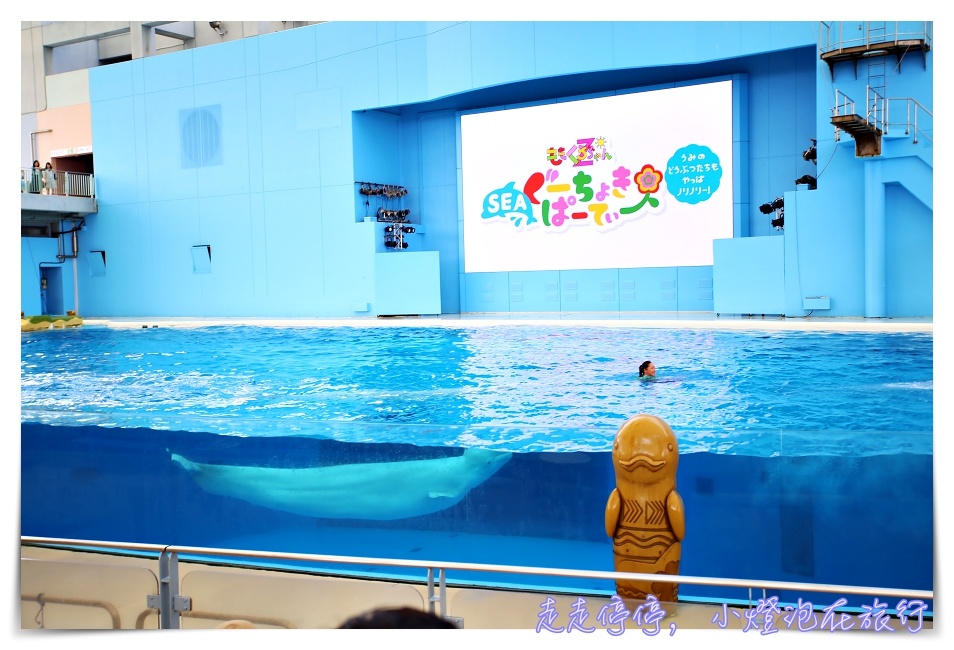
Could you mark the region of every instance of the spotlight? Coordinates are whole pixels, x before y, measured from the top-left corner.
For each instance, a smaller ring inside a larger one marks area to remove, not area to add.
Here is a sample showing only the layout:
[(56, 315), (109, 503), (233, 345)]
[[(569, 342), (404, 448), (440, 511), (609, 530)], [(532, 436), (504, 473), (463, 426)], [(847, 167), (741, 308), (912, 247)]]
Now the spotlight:
[(806, 150), (802, 154), (803, 159), (806, 161), (811, 161), (817, 165), (817, 153), (816, 149), (817, 141), (816, 139), (811, 139), (812, 145)]
[(415, 233), (415, 229), (409, 226), (405, 226), (401, 228), (402, 232), (406, 234), (410, 234)]
[(227, 30), (223, 30), (221, 21), (210, 21), (209, 24), (211, 28), (215, 31), (221, 36), (227, 35)]
[(817, 184), (816, 177), (806, 174), (795, 180), (795, 185), (804, 184), (808, 185), (810, 190), (816, 190)]
[(772, 203), (766, 203), (759, 206), (759, 209), (762, 214), (769, 214), (774, 211), (783, 209), (784, 205), (784, 199), (780, 197), (775, 199)]
[(781, 230), (784, 226), (784, 214), (779, 214), (781, 215), (771, 221), (771, 225), (777, 229), (775, 230)]

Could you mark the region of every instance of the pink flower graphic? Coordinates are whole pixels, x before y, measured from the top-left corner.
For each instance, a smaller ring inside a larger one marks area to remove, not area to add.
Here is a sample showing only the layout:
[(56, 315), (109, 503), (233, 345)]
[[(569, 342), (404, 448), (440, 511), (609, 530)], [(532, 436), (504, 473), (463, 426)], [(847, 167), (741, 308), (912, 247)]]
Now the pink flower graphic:
[(640, 192), (644, 194), (656, 193), (659, 189), (663, 174), (659, 171), (655, 170), (651, 164), (646, 164), (639, 173), (634, 176), (634, 180), (637, 184)]

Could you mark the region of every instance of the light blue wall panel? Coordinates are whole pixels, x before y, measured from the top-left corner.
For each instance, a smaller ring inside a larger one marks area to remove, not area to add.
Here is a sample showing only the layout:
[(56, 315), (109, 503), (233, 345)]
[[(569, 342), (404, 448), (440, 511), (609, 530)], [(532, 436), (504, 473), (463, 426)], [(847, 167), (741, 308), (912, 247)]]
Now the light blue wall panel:
[(93, 68), (89, 70), (89, 89), (91, 102), (99, 102), (127, 97), (133, 94), (133, 65), (111, 65)]
[(375, 255), (375, 292), (374, 313), (380, 315), (435, 315), (441, 313), (439, 278), (439, 254), (435, 252), (399, 252), (380, 253)]
[[(734, 21), (713, 21), (704, 23), (698, 22), (693, 24), (693, 34), (689, 39), (683, 38), (683, 43), (694, 60), (701, 61), (708, 61), (736, 57), (742, 50), (742, 23)], [(691, 40), (687, 44), (685, 40)]]
[(771, 108), (772, 104), (769, 100), (770, 74), (770, 56), (752, 58), (748, 62), (749, 66), (748, 75), (748, 109), (750, 153), (753, 161), (769, 157), (769, 140), (768, 136), (771, 126)]
[(379, 75), (378, 68), (378, 57), (375, 49), (367, 49), (319, 62), (317, 66), (318, 89), (337, 89), (340, 97), (339, 103), (343, 112), (338, 119), (338, 123), (345, 124), (344, 113), (362, 109), (373, 109), (380, 105), (377, 79)]
[(427, 51), (426, 40), (423, 36), (406, 38), (396, 42), (397, 84), (397, 97), (398, 103), (407, 103), (423, 101), (429, 98), (427, 86)]
[(330, 21), (319, 30), (314, 30), (316, 56), (318, 61), (329, 59), (360, 50), (372, 50), (378, 44), (378, 31), (377, 24), (373, 22)]
[[(87, 230), (81, 234), (77, 276), (81, 298), (81, 308), (83, 315), (93, 316), (142, 315), (146, 295), (143, 275), (141, 242), (149, 233), (143, 231), (144, 220), (140, 218), (140, 206), (134, 203), (101, 206), (95, 217), (87, 220)], [(106, 250), (106, 266), (104, 276), (91, 276), (87, 256), (91, 250)]]
[(457, 155), (456, 138), (456, 119), (454, 113), (450, 112), (423, 114), (420, 120), (420, 140), (422, 177), (421, 182), (424, 187), (452, 185), (456, 182)]
[(264, 192), (264, 162), (263, 137), (260, 78), (258, 75), (246, 77), (246, 109), (249, 183), (249, 192)]
[(353, 224), (355, 246), (352, 251), (352, 265), (355, 271), (349, 282), (350, 296), (351, 303), (343, 313), (347, 315), (364, 316), (370, 316), (375, 294), (375, 268), (374, 259), (375, 251), (374, 247), (375, 229), (378, 224), (374, 222), (363, 222)]
[[(400, 155), (395, 155), (399, 150), (399, 117), (388, 113), (371, 111), (361, 111), (353, 115), (352, 119), (354, 174), (355, 181), (389, 184), (401, 184), (400, 166)], [(356, 194), (359, 204), (357, 213), (359, 217), (365, 214), (365, 206), (361, 205), (367, 200), (377, 208), (381, 200), (377, 197), (366, 197)], [(375, 216), (375, 211), (368, 205), (371, 216)]]
[(421, 239), (422, 250), (435, 250), (440, 252), (441, 303), (445, 313), (456, 313), (461, 310), (459, 280), (460, 256), (458, 244), (459, 238), (459, 223), (456, 218), (457, 206), (456, 186), (451, 185), (427, 187), (422, 197), (420, 212), (418, 216), (422, 224), (424, 233)]
[(933, 316), (933, 212), (899, 184), (885, 185), (886, 247), (885, 257), (886, 295), (886, 312), (893, 317)]
[(189, 119), (190, 111), (195, 108), (193, 87), (151, 93), (147, 98), (146, 109), (146, 142), (150, 200), (157, 201), (197, 197), (198, 189), (197, 167), (188, 167), (184, 165), (185, 148), (193, 141), (187, 139), (188, 130), (183, 128), (184, 122)]
[(134, 118), (135, 114), (133, 97), (129, 96), (124, 98), (99, 101), (91, 104), (91, 126), (96, 158), (96, 170), (97, 200), (100, 208), (112, 204), (132, 203), (137, 200), (136, 176), (130, 171), (130, 157), (135, 165), (137, 152), (130, 151), (129, 143), (136, 142), (137, 130)]
[(258, 75), (261, 73), (260, 58), (259, 54), (260, 50), (259, 46), (260, 40), (256, 38), (247, 38), (240, 41), (244, 47), (245, 73), (249, 76)]
[(740, 46), (746, 52), (751, 53), (766, 52), (776, 50), (780, 51), (809, 45), (817, 47), (819, 35), (818, 28), (818, 22), (810, 21), (742, 21), (740, 25)]
[(750, 231), (749, 217), (750, 203), (749, 195), (750, 181), (750, 129), (749, 112), (750, 106), (749, 95), (749, 74), (737, 74), (732, 76), (733, 100), (733, 153), (734, 161), (733, 184), (733, 233), (735, 237), (748, 236)]
[(697, 267), (677, 267), (677, 310), (682, 311), (701, 311), (708, 312), (713, 310), (713, 289), (712, 266), (701, 266)]
[(421, 138), (421, 119), (416, 115), (402, 118), (400, 122), (399, 133), (399, 148), (401, 184), (409, 190), (409, 194), (405, 198), (405, 206), (411, 209), (411, 221), (420, 222), (421, 208), (421, 200), (423, 196), (423, 181), (422, 174), (424, 151)]
[(883, 154), (886, 158), (882, 167), (882, 177), (885, 184), (898, 184), (902, 186), (929, 209), (933, 210), (934, 187), (933, 180), (933, 146), (922, 138), (920, 144), (914, 144), (911, 135), (897, 139), (893, 137), (882, 139)]
[(308, 92), (300, 93), (295, 97), (296, 107), (297, 128), (321, 129), (341, 127), (342, 123), (341, 89), (337, 87), (330, 87)]
[(243, 78), (246, 76), (245, 39), (208, 46), (195, 48), (192, 52), (194, 83), (199, 85)]
[(539, 271), (537, 272), (509, 272), (509, 293), (510, 311), (515, 312), (561, 312), (560, 289), (560, 271)]
[(266, 192), (288, 190), (303, 187), (317, 187), (320, 182), (319, 135), (316, 128), (298, 128), (296, 95), (316, 90), (315, 65), (305, 65), (295, 69), (260, 75), (263, 187)]
[[(326, 164), (321, 166), (319, 180), (322, 187), (347, 185), (351, 189), (354, 185), (352, 136), (350, 124), (336, 128), (328, 128), (319, 130), (319, 152), (322, 160), (335, 161), (336, 164)], [(351, 204), (338, 206), (338, 214), (344, 215), (351, 213)]]
[(677, 307), (678, 273), (676, 267), (666, 267), (662, 268), (619, 269), (620, 307), (621, 311), (675, 311)]
[(317, 188), (269, 192), (264, 193), (264, 207), (267, 277), (266, 285), (268, 309), (273, 313), (284, 313), (295, 316), (316, 315), (318, 302), (324, 291), (324, 262), (322, 258), (322, 245), (323, 241), (320, 216), (321, 194)]
[(431, 98), (440, 97), (468, 90), (473, 87), (470, 31), (471, 27), (469, 23), (461, 23), (446, 26), (430, 33), (426, 36), (427, 50), (427, 84), (428, 94)]
[(220, 119), (218, 132), (221, 150), (221, 163), (196, 168), (198, 196), (216, 196), (225, 194), (246, 193), (250, 190), (249, 171), (249, 150), (248, 139), (249, 127), (246, 114), (247, 94), (244, 78), (240, 78), (196, 86), (194, 90), (196, 106), (218, 106)]
[(490, 312), (510, 312), (509, 293), (509, 273), (471, 273), (469, 274), (461, 274), (463, 289), (463, 295), (461, 299), (461, 313)]
[(601, 37), (612, 41), (613, 26), (611, 22), (589, 22), (581, 23), (575, 22), (534, 22), (534, 57), (536, 75), (540, 77), (614, 68), (613, 51), (611, 46), (603, 47), (599, 45)]
[[(134, 183), (136, 194), (136, 199), (140, 204), (149, 202), (149, 156), (147, 118), (146, 114), (147, 96), (137, 93), (133, 98), (133, 111), (131, 116), (133, 120), (135, 132), (135, 139), (132, 147), (126, 144), (125, 151), (131, 158), (126, 169), (126, 173), (130, 182)], [(100, 177), (98, 164), (96, 170), (97, 185)]]
[(694, 23), (679, 23), (647, 21), (637, 22), (615, 22), (607, 33), (591, 32), (592, 43), (604, 38), (611, 49), (614, 65), (623, 68), (666, 64), (670, 65), (691, 62), (694, 49)]
[(367, 302), (371, 284), (367, 265), (373, 263), (370, 257), (371, 247), (367, 241), (367, 229), (353, 222), (350, 211), (342, 209), (342, 204), (350, 209), (352, 202), (352, 185), (322, 189), (322, 215), (321, 219), (323, 278), (323, 295), (318, 308), (323, 315), (350, 313), (354, 302)]
[[(264, 74), (310, 66), (316, 62), (316, 26), (308, 26), (264, 35), (257, 38), (258, 44), (258, 51), (259, 73)], [(321, 26), (325, 32), (329, 23)]]
[(147, 304), (145, 311), (150, 315), (165, 308), (171, 316), (203, 316), (201, 275), (193, 273), (192, 246), (209, 242), (202, 241), (198, 216), (198, 199), (193, 199), (154, 201), (148, 205), (149, 244), (152, 255), (151, 259), (144, 259), (141, 276), (133, 279), (136, 286), (144, 286), (153, 306)]
[(398, 103), (398, 77), (397, 46), (393, 42), (382, 44), (376, 48), (377, 62), (377, 73), (376, 77), (378, 94), (378, 105), (383, 106), (389, 106)]
[(142, 59), (143, 63), (143, 73), (145, 88), (145, 94), (192, 87), (194, 83), (193, 68), (193, 50), (185, 50), (160, 56), (153, 56)]
[[(808, 314), (804, 309), (804, 297), (828, 295), (837, 308), (851, 292), (849, 286), (864, 281), (855, 268), (854, 272), (848, 267), (842, 267), (840, 276), (829, 275), (833, 258), (827, 257), (835, 251), (832, 241), (822, 250), (816, 243), (824, 240), (826, 231), (837, 237), (846, 226), (834, 226), (829, 217), (829, 207), (823, 194), (816, 191), (801, 190), (785, 193), (785, 227), (783, 232), (785, 267), (785, 315), (799, 317)], [(847, 248), (845, 259), (851, 259), (851, 253)]]
[(561, 310), (565, 312), (572, 311), (580, 311), (587, 312), (591, 311), (604, 312), (619, 310), (619, 296), (618, 291), (619, 269), (601, 269), (599, 270), (583, 270), (561, 271), (559, 275), (560, 281)]
[(427, 32), (426, 27), (426, 23), (421, 21), (399, 21), (392, 23), (395, 27), (394, 40), (405, 40), (425, 36)]
[(473, 22), (470, 27), (472, 83), (474, 88), (482, 88), (515, 81), (533, 78), (536, 72), (535, 59), (534, 22)]
[[(768, 118), (770, 126), (767, 156), (790, 158), (802, 150), (797, 148), (802, 145), (796, 137), (798, 107), (797, 86), (797, 75), (786, 59), (792, 56), (791, 53), (777, 53), (768, 55), (771, 73), (768, 77), (768, 83), (766, 91)], [(792, 181), (795, 177), (790, 174), (791, 178), (784, 190), (795, 189)]]
[[(830, 295), (831, 301), (830, 316), (863, 315), (865, 306), (864, 287), (864, 182), (863, 166), (854, 158), (854, 142), (850, 141), (839, 144), (821, 180), (833, 190), (826, 192), (821, 190), (792, 192), (785, 195), (786, 206), (795, 201), (796, 212), (791, 215), (798, 234), (788, 226), (790, 207), (786, 208), (786, 254), (791, 249), (797, 256), (798, 275), (806, 295)], [(800, 298), (797, 294), (788, 296), (787, 304), (791, 305)]]
[(251, 241), (249, 263), (252, 274), (252, 298), (256, 306), (262, 305), (267, 297), (267, 292), (268, 269), (265, 212), (265, 202), (264, 195), (258, 192), (248, 194), (249, 204), (249, 224)]
[(200, 290), (200, 301), (195, 308), (207, 316), (225, 316), (235, 312), (236, 307), (241, 304), (249, 304), (254, 298), (252, 229), (251, 224), (250, 205), (247, 195), (242, 194), (201, 198), (198, 203), (198, 236), (194, 245), (211, 245), (211, 274), (195, 274)]
[(137, 94), (145, 94), (145, 84), (144, 59), (137, 59), (129, 63), (132, 70), (132, 93)]
[(373, 24), (375, 24), (377, 44), (379, 45), (392, 42), (396, 39), (396, 24), (392, 21), (379, 21)]
[(739, 239), (723, 239), (714, 241), (713, 287), (714, 291), (714, 311), (720, 314), (783, 314), (785, 309), (784, 242), (782, 237), (751, 237)]

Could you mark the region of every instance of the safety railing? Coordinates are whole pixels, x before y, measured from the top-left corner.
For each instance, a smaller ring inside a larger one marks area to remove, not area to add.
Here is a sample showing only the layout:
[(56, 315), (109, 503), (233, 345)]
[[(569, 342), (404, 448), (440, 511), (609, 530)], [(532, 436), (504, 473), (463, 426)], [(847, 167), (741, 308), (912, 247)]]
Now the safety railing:
[(94, 176), (88, 173), (64, 171), (54, 171), (37, 168), (21, 168), (21, 193), (29, 193), (47, 195), (70, 196), (88, 198), (95, 198), (95, 187)]
[(447, 616), (446, 575), (448, 571), (469, 571), (588, 579), (633, 580), (749, 589), (750, 608), (758, 599), (753, 597), (753, 590), (761, 590), (763, 600), (769, 591), (793, 591), (880, 597), (895, 597), (901, 599), (893, 614), (916, 611), (920, 617), (925, 611), (925, 601), (933, 601), (933, 590), (921, 590), (745, 579), (550, 568), (422, 560), (412, 560), (258, 551), (167, 545), (21, 536), (21, 545), (102, 551), (106, 549), (122, 552), (156, 553), (159, 566), (159, 594), (144, 594), (148, 607), (159, 610), (160, 628), (165, 629), (180, 629), (180, 617), (189, 615), (191, 600), (179, 593), (179, 556), (186, 555), (196, 558), (232, 558), (231, 566), (235, 566), (235, 559), (282, 560), (286, 561), (426, 569), (427, 573), (428, 608), (431, 613)]
[(840, 116), (856, 114), (855, 105), (855, 101), (844, 93), (836, 89), (835, 92), (835, 104), (832, 110), (834, 116)]
[(918, 143), (919, 136), (923, 136), (933, 143), (933, 138), (928, 134), (933, 133), (933, 113), (912, 98), (889, 98), (885, 101), (884, 122), (883, 133), (888, 134), (890, 127), (903, 128), (905, 135), (913, 134), (913, 143)]
[[(933, 143), (933, 113), (913, 98), (885, 98), (868, 85), (866, 90), (865, 113), (863, 117), (868, 124), (880, 130), (883, 135), (888, 135), (893, 126), (895, 134), (902, 128), (904, 135), (913, 135), (913, 142), (917, 144), (921, 136)], [(835, 104), (832, 110), (834, 117), (857, 114), (855, 101), (836, 88), (835, 93)], [(838, 140), (839, 129), (836, 128), (835, 140)]]
[(856, 47), (870, 47), (888, 43), (893, 44), (908, 41), (922, 41), (931, 48), (933, 39), (933, 23), (929, 21), (859, 22), (842, 21), (819, 22), (819, 50), (820, 54)]

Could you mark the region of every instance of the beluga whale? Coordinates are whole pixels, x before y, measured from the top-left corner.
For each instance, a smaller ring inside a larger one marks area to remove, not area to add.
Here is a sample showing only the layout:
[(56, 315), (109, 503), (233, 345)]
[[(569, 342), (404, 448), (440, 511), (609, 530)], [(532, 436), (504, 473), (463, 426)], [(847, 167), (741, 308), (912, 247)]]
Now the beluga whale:
[(317, 467), (287, 468), (198, 463), (176, 453), (171, 453), (171, 460), (189, 472), (197, 484), (208, 493), (239, 499), (255, 505), (307, 516), (338, 519), (395, 520), (433, 513), (456, 505), (475, 487), (483, 483), (511, 459), (511, 453), (468, 447), (462, 454), (449, 457), (399, 461), (344, 464)]

